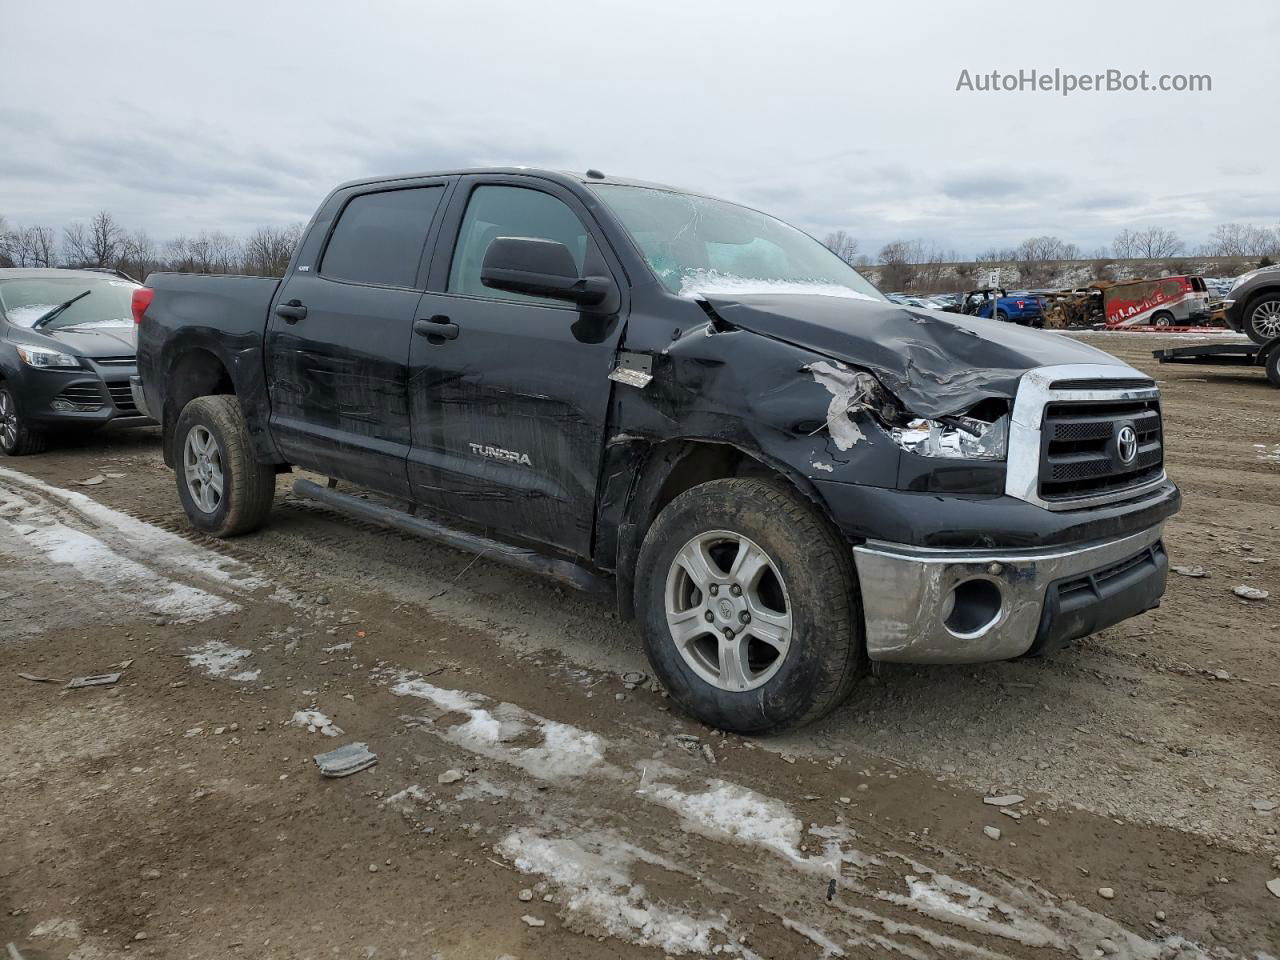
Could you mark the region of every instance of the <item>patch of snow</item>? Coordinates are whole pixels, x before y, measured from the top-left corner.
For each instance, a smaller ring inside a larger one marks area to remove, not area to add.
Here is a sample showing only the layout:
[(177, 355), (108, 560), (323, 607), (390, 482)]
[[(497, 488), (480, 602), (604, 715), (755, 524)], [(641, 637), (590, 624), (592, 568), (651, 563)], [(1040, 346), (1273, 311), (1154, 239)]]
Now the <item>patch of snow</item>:
[(255, 682), (260, 676), (262, 670), (257, 669), (239, 672), (229, 678), (235, 682)]
[(811, 461), (811, 465), (814, 469), (830, 473), (834, 472), (834, 466), (825, 462), (814, 460)]
[(243, 590), (256, 590), (269, 582), (239, 561), (218, 554), (191, 543), (175, 534), (110, 508), (82, 493), (53, 486), (15, 470), (0, 466), (0, 479), (7, 479), (36, 491), (43, 496), (62, 503), (101, 526), (120, 533), (129, 543), (131, 552), (135, 549), (149, 562), (154, 562), (173, 571), (195, 574), (216, 583)]
[(323, 648), (323, 652), (330, 653), (346, 651), (352, 649), (353, 645), (352, 641), (347, 641)]
[[(80, 578), (105, 588), (111, 600), (127, 603), (133, 607), (156, 612), (183, 622), (192, 622), (239, 610), (238, 604), (193, 586), (175, 581), (121, 554), (96, 537), (61, 522), (45, 503), (28, 501), (9, 489), (0, 487), (0, 516), (29, 545), (41, 553), (48, 562), (71, 568)], [(12, 472), (0, 467), (0, 480)], [(183, 541), (184, 547), (195, 548)]]
[(574, 837), (548, 837), (529, 828), (512, 832), (495, 846), (494, 850), (514, 863), (522, 873), (542, 875), (565, 892), (564, 909), (602, 933), (640, 945), (654, 947), (671, 955), (719, 953), (732, 954), (741, 952), (722, 917), (707, 916), (697, 917), (649, 900), (643, 886), (631, 883), (629, 865), (637, 860), (666, 866), (665, 861), (633, 846), (612, 832), (590, 833)]
[(220, 640), (212, 640), (190, 650), (185, 656), (191, 666), (202, 670), (211, 676), (218, 677), (229, 673), (238, 666), (241, 660), (250, 656), (252, 651), (232, 646)]
[(343, 730), (335, 725), (325, 714), (317, 710), (303, 710), (295, 712), (290, 722), (290, 725), (301, 727), (312, 733), (318, 732), (327, 737), (335, 737), (342, 734)]
[(708, 269), (697, 269), (686, 272), (681, 278), (680, 296), (696, 300), (699, 296), (800, 295), (811, 295), (859, 300), (880, 303), (880, 299), (838, 284), (743, 277)]
[(822, 957), (846, 957), (845, 951), (822, 933), (814, 928), (793, 920), (782, 915), (781, 919), (784, 927), (804, 937), (823, 950)]
[(837, 877), (844, 858), (839, 842), (828, 840), (824, 857), (808, 857), (799, 850), (804, 826), (784, 803), (741, 786), (714, 779), (704, 793), (690, 794), (666, 784), (657, 784), (641, 789), (638, 793), (676, 812), (690, 829), (716, 839), (728, 839), (773, 850), (798, 866)]
[[(513, 765), (540, 779), (547, 780), (581, 777), (597, 771), (613, 770), (604, 763), (607, 742), (597, 735), (567, 724), (549, 720), (511, 704), (499, 703), (490, 708), (485, 705), (493, 702), (483, 695), (437, 687), (423, 680), (401, 676), (391, 689), (393, 694), (427, 700), (440, 710), (442, 715), (463, 714), (468, 719), (453, 726), (434, 722), (429, 729), (439, 737), (474, 753)], [(541, 735), (541, 743), (525, 746), (510, 745), (511, 740), (532, 735)]]

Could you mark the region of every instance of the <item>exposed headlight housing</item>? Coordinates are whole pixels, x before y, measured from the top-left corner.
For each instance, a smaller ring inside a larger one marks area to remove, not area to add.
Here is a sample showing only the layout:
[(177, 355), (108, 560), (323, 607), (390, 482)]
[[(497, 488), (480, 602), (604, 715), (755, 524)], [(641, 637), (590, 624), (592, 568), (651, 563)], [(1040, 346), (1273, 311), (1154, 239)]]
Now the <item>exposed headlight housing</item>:
[(74, 356), (46, 347), (19, 344), (15, 346), (21, 359), (29, 366), (47, 369), (80, 369), (82, 365), (79, 359)]
[(920, 419), (912, 420), (904, 427), (891, 428), (889, 434), (902, 449), (920, 456), (952, 459), (1005, 460), (1007, 452), (1009, 417), (1006, 413), (991, 423), (968, 416), (948, 417), (941, 421)]

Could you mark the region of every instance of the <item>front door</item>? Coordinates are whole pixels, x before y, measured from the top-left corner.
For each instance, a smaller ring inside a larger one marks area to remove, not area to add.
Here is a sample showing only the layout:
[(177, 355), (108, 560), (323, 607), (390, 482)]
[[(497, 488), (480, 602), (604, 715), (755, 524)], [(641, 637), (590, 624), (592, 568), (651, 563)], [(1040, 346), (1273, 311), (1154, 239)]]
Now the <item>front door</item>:
[(415, 311), (421, 294), (424, 247), (446, 187), (441, 182), (407, 188), (355, 194), (345, 203), (315, 270), (292, 273), (280, 292), (267, 328), (266, 353), (273, 437), (290, 462), (396, 496), (408, 496), (406, 462), (411, 443), (408, 391), (408, 363)]
[(617, 278), (623, 275), (591, 228), (589, 216), (572, 194), (555, 185), (529, 186), (530, 177), (463, 180), (441, 233), (441, 249), (452, 253), (437, 265), (431, 286), (418, 307), (419, 332), (411, 345), (410, 374), (413, 444), (408, 463), (413, 499), (503, 538), (521, 538), (589, 557), (597, 486), (604, 442), (614, 356), (626, 311), (592, 312), (565, 302), (486, 288), (480, 283), (480, 268), (489, 243), (496, 237), (535, 237), (560, 241), (575, 255), (580, 271)]

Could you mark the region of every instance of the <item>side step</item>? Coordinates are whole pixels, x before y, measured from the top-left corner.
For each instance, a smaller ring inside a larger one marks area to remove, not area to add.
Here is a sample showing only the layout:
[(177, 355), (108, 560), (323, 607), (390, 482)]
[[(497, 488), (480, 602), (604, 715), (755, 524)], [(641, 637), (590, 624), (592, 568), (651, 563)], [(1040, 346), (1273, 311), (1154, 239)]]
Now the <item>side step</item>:
[(318, 502), (349, 516), (419, 536), (524, 570), (552, 577), (579, 590), (595, 593), (613, 593), (613, 587), (608, 580), (570, 561), (549, 557), (530, 549), (513, 546), (474, 534), (453, 529), (427, 519), (325, 487), (305, 479), (296, 479), (292, 491), (301, 498)]

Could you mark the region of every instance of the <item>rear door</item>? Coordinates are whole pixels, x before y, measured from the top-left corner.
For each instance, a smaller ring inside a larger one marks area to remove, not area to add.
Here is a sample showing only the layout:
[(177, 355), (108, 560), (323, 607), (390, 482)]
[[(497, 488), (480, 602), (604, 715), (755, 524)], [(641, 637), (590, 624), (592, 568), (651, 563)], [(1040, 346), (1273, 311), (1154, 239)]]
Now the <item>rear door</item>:
[(267, 327), (266, 356), (273, 437), (286, 458), (300, 465), (396, 496), (408, 496), (406, 462), (412, 441), (408, 397), (408, 362), (415, 312), (426, 275), (425, 250), (451, 181), (441, 178), (395, 184), (395, 188), (363, 186), (335, 200), (340, 205), (316, 263), (300, 264), (283, 284)]
[[(598, 477), (603, 450), (614, 356), (626, 313), (626, 289), (621, 268), (586, 210), (572, 192), (555, 183), (530, 177), (468, 177), (459, 182), (441, 233), (429, 288), (418, 309), (420, 333), (413, 338), (410, 363), (413, 445), (408, 468), (414, 500), (498, 536), (529, 540), (589, 557)], [(480, 267), (489, 243), (498, 236), (546, 238), (566, 244), (584, 272), (613, 277), (621, 306), (607, 313), (583, 309), (566, 302), (485, 288), (480, 282)]]

